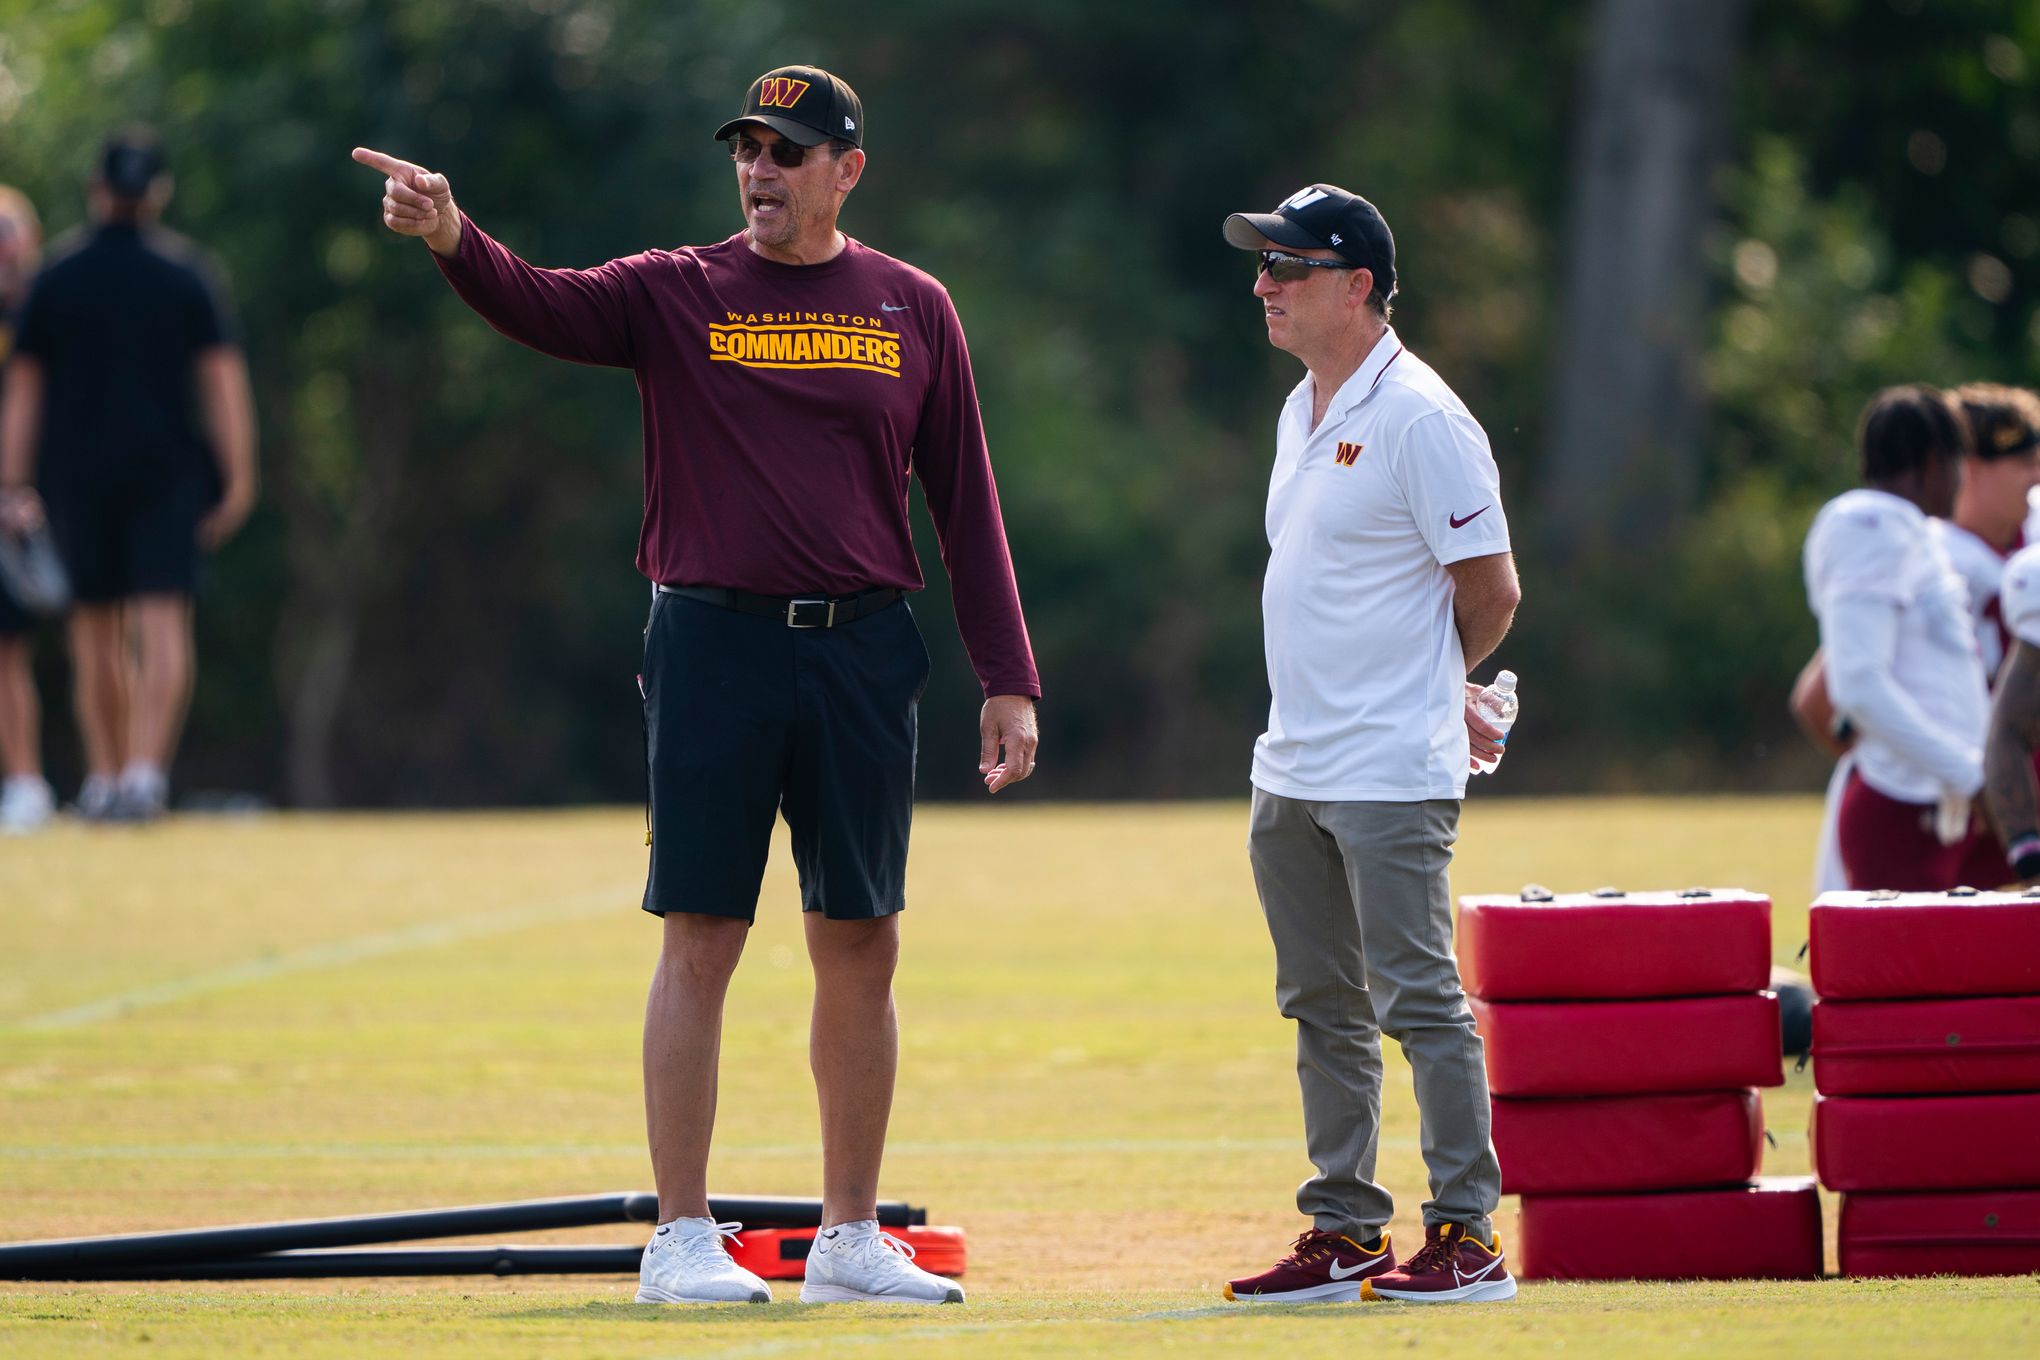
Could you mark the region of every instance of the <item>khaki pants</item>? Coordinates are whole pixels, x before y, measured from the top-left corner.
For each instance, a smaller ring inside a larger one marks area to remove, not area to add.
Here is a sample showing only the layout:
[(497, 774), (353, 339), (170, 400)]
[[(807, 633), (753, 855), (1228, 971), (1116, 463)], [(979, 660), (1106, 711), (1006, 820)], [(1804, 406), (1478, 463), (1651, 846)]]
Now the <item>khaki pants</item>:
[(1489, 1241), (1501, 1177), (1491, 1142), (1484, 1051), (1462, 989), (1452, 948), (1448, 869), (1460, 806), (1452, 799), (1402, 803), (1302, 801), (1255, 790), (1248, 851), (1277, 956), (1277, 997), (1282, 1014), (1297, 1022), (1297, 1053), (1308, 1153), (1318, 1172), (1298, 1189), (1298, 1208), (1321, 1229), (1366, 1241), (1390, 1221), (1393, 1199), (1374, 1179), (1380, 1122), (1381, 1034), (1396, 1039), (1412, 1068), (1431, 1196), (1422, 1207), (1426, 1226), (1452, 1222)]

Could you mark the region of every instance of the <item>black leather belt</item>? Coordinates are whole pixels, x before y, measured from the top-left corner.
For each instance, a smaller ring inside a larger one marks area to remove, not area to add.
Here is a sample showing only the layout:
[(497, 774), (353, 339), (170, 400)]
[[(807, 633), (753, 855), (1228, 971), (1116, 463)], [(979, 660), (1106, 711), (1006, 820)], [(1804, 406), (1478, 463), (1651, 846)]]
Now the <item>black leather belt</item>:
[(744, 613), (776, 618), (790, 628), (830, 628), (872, 615), (900, 600), (907, 593), (897, 588), (880, 588), (846, 596), (781, 597), (717, 587), (676, 586), (658, 584), (657, 591), (696, 600)]

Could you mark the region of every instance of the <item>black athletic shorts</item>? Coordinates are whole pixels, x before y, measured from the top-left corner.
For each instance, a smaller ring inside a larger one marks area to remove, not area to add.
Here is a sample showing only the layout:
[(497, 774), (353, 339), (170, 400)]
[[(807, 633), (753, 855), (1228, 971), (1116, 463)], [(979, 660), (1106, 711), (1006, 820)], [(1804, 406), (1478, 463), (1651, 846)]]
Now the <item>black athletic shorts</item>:
[(196, 528), (219, 496), (214, 478), (189, 472), (159, 480), (108, 480), (46, 488), (45, 495), (50, 523), (70, 578), (75, 601), (88, 604), (113, 602), (145, 594), (194, 594), (200, 557)]
[(789, 628), (784, 622), (661, 591), (655, 594), (645, 634), (643, 693), (647, 741), (650, 866), (642, 908), (656, 915), (678, 912), (754, 920), (775, 817), (785, 815), (806, 909), (833, 919), (871, 919), (902, 911), (917, 748), (917, 706), (929, 674), (929, 657), (905, 600), (834, 628)]
[(29, 632), (35, 624), (35, 619), (17, 603), (4, 586), (0, 584), (0, 638), (15, 637)]

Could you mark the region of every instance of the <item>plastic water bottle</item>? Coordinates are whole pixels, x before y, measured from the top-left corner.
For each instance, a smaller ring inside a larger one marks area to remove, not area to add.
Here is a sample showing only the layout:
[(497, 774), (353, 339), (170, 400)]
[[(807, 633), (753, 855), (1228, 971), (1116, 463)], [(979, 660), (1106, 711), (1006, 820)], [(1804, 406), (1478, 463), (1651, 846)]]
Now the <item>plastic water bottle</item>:
[[(1476, 707), (1487, 720), (1502, 731), (1505, 737), (1518, 715), (1519, 703), (1516, 691), (1517, 677), (1512, 671), (1502, 670), (1498, 674), (1495, 681), (1481, 690), (1475, 700)], [(1499, 757), (1490, 760), (1476, 757), (1473, 763), (1478, 773), (1491, 773), (1498, 767)]]

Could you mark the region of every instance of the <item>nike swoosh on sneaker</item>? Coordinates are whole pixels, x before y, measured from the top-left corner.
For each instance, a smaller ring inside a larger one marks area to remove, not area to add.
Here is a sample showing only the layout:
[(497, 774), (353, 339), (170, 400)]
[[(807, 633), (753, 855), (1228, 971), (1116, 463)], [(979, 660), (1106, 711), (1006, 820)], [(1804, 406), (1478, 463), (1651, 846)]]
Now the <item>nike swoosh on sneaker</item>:
[(1455, 515), (1448, 515), (1448, 521), (1452, 529), (1458, 529), (1471, 522), (1485, 512), (1492, 505), (1485, 505), (1479, 509), (1463, 517)]
[(1468, 1284), (1483, 1280), (1497, 1268), (1501, 1265), (1503, 1257), (1498, 1256), (1478, 1272), (1467, 1274), (1460, 1271), (1456, 1264), (1453, 1268), (1456, 1286), (1462, 1287)]
[(1373, 1262), (1358, 1262), (1349, 1269), (1342, 1269), (1335, 1260), (1328, 1268), (1332, 1280), (1345, 1280), (1368, 1268)]

